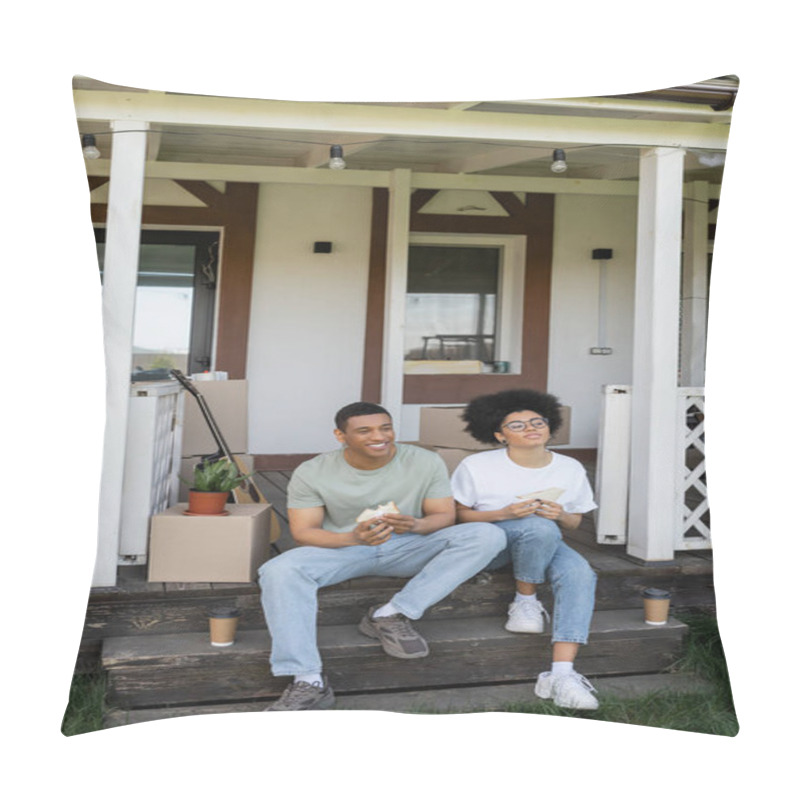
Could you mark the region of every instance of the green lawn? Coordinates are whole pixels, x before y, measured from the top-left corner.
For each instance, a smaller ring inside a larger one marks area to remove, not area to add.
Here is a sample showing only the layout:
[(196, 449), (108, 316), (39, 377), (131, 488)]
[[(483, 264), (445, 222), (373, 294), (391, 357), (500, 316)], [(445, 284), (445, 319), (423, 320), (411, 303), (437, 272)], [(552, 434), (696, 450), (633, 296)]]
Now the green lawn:
[(729, 682), (727, 667), (715, 616), (699, 613), (689, 615), (677, 615), (689, 628), (684, 654), (674, 668), (676, 672), (693, 673), (706, 680), (713, 686), (712, 691), (682, 694), (670, 692), (659, 692), (633, 699), (601, 698), (600, 707), (595, 711), (572, 711), (558, 708), (554, 704), (538, 702), (509, 705), (503, 711), (577, 717), (735, 737), (739, 729)]

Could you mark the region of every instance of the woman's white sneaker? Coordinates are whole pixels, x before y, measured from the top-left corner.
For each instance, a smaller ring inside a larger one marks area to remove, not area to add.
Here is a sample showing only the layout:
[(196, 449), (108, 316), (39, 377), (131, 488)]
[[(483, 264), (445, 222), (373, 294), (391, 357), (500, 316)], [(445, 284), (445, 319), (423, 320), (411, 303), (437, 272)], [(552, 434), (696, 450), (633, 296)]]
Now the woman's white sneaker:
[(534, 691), (537, 696), (543, 699), (553, 699), (557, 706), (570, 709), (593, 710), (598, 709), (599, 703), (595, 696), (596, 690), (586, 678), (574, 670), (561, 676), (556, 676), (549, 672), (544, 672), (539, 675)]
[(511, 602), (508, 612), (508, 619), (505, 625), (505, 629), (511, 632), (528, 633), (542, 633), (545, 628), (545, 618), (549, 619), (548, 613), (537, 599)]

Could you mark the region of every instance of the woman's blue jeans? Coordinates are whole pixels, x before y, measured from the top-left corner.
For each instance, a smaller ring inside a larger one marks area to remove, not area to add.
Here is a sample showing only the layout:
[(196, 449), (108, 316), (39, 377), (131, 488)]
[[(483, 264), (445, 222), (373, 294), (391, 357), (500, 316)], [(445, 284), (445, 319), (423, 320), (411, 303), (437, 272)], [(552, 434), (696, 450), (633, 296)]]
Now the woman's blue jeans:
[(515, 580), (535, 584), (550, 583), (553, 591), (554, 603), (552, 626), (552, 641), (586, 644), (595, 602), (596, 575), (586, 560), (564, 543), (558, 526), (554, 521), (534, 516), (494, 523), (506, 533), (507, 547), (492, 560), (486, 569), (493, 570), (511, 563)]

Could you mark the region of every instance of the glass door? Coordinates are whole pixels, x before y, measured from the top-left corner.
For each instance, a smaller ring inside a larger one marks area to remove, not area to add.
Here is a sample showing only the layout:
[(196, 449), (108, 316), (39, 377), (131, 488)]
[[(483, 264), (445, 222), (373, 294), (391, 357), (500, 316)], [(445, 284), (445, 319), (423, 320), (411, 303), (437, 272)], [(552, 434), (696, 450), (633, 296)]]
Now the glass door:
[[(219, 233), (146, 230), (141, 235), (134, 324), (132, 374), (161, 369), (178, 369), (187, 374), (210, 370), (212, 357), (214, 308), (218, 270)], [(100, 270), (102, 276), (105, 244), (105, 229), (95, 229)]]

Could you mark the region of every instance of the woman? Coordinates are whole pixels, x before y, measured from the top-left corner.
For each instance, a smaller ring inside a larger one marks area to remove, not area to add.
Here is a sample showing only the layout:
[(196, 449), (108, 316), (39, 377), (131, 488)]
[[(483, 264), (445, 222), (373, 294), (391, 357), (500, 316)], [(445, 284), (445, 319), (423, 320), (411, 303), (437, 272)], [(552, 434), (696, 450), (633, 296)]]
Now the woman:
[(580, 644), (586, 644), (594, 603), (596, 576), (586, 560), (562, 541), (561, 529), (574, 530), (579, 526), (583, 514), (597, 507), (584, 468), (577, 460), (548, 450), (546, 444), (563, 422), (558, 401), (553, 395), (529, 390), (511, 390), (475, 398), (463, 412), (467, 432), (480, 442), (492, 444), (499, 442), (506, 447), (480, 452), (463, 459), (451, 476), (459, 522), (492, 522), (505, 531), (508, 545), (486, 568), (493, 569), (512, 563), (517, 595), (509, 608), (506, 630), (523, 633), (542, 633), (546, 612), (536, 595), (538, 585), (549, 580), (553, 588), (552, 670), (539, 674), (534, 693), (565, 708), (594, 709), (598, 707), (595, 688), (573, 668)]

